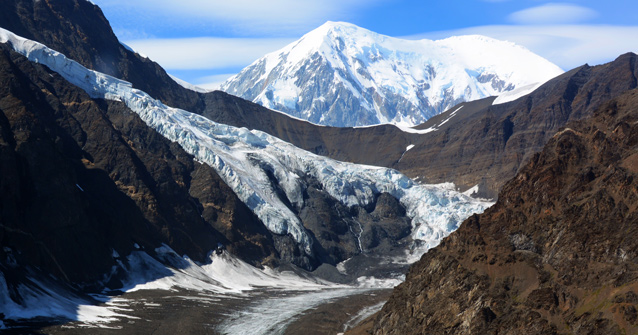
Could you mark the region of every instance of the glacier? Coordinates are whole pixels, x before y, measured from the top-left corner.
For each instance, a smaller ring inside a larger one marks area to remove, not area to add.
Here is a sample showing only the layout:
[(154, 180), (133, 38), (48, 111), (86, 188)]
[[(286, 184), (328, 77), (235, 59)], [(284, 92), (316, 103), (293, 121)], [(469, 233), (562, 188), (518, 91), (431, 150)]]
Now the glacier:
[(300, 181), (300, 176), (310, 176), (318, 180), (331, 196), (348, 206), (364, 206), (372, 202), (379, 193), (386, 192), (397, 198), (406, 209), (413, 226), (412, 238), (422, 241), (425, 249), (436, 246), (441, 239), (456, 229), (461, 222), (472, 214), (481, 212), (493, 203), (472, 198), (446, 187), (420, 184), (392, 169), (341, 162), (307, 152), (264, 132), (234, 127), (214, 122), (200, 115), (167, 106), (142, 91), (133, 88), (130, 83), (86, 68), (63, 55), (39, 43), (22, 38), (4, 29), (0, 29), (0, 42), (7, 43), (30, 60), (45, 65), (73, 84), (83, 89), (92, 97), (123, 102), (149, 126), (170, 140), (178, 143), (198, 160), (211, 166), (260, 219), (271, 232), (282, 235), (289, 234), (302, 246), (308, 255), (313, 255), (312, 240), (308, 232), (295, 214), (277, 195), (268, 173), (272, 173), (291, 204), (299, 208), (303, 202), (303, 185)]
[(516, 44), (476, 35), (453, 37), (441, 40), (407, 40), (381, 35), (349, 23), (339, 22), (328, 22), (285, 47), (262, 57), (222, 84), (221, 90), (251, 100), (264, 106), (318, 124), (334, 126), (360, 126), (388, 123), (414, 126), (462, 102), (498, 95), (534, 83), (540, 84), (563, 73), (562, 69), (541, 57)]

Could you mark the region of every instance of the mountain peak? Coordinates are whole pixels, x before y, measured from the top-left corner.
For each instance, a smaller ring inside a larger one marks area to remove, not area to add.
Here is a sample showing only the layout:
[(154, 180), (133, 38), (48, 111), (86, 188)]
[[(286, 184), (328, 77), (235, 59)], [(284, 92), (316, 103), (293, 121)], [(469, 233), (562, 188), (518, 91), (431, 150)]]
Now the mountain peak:
[(353, 29), (364, 29), (351, 23), (346, 22), (342, 21), (326, 21), (326, 22), (314, 30), (326, 30)]
[(291, 44), (278, 52), (288, 49), (293, 53), (297, 53), (301, 52), (306, 54), (321, 51), (326, 54), (330, 53), (334, 50), (341, 50), (343, 47), (356, 45), (368, 39), (375, 41), (385, 37), (368, 30), (347, 22), (340, 22), (328, 21), (315, 29), (302, 36), (298, 41)]
[(419, 124), (461, 102), (497, 95), (527, 85), (544, 82), (562, 73), (561, 68), (515, 44), (477, 35), (452, 37), (442, 40), (407, 40), (382, 35), (349, 23), (329, 21), (289, 45), (258, 60), (222, 85), (221, 89), (265, 106), (314, 123), (335, 126), (361, 126), (385, 123), (413, 125)]

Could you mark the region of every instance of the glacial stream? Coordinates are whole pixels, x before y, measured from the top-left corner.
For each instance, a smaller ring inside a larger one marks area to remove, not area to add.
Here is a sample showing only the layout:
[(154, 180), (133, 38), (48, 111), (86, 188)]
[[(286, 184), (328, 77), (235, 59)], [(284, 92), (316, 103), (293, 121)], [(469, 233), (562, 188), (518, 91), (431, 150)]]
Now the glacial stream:
[[(285, 334), (288, 327), (303, 316), (310, 314), (319, 306), (331, 304), (334, 300), (371, 293), (374, 289), (363, 289), (346, 288), (342, 289), (331, 289), (314, 292), (285, 292), (276, 296), (252, 302), (246, 308), (232, 314), (216, 328), (221, 334), (235, 335), (246, 334)], [(372, 306), (361, 306), (362, 311)], [(372, 305), (380, 309), (380, 304)], [(308, 328), (320, 326), (316, 324)]]

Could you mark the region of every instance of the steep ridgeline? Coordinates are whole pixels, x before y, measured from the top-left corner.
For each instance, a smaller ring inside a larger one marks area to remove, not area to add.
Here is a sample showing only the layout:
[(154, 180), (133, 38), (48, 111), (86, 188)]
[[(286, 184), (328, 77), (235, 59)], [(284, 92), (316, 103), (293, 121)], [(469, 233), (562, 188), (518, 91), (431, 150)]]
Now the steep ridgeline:
[(199, 115), (167, 106), (124, 81), (90, 70), (45, 46), (0, 28), (2, 93), (0, 97), (2, 140), (2, 236), (0, 292), (2, 302), (14, 301), (20, 303), (21, 272), (33, 269), (52, 274), (71, 284), (90, 289), (118, 288), (137, 264), (129, 257), (135, 248), (159, 260), (168, 248), (190, 260), (206, 263), (219, 242), (227, 245), (231, 252), (255, 263), (274, 265), (289, 262), (311, 271), (323, 263), (334, 265), (359, 254), (382, 254), (393, 248), (403, 255), (409, 246), (433, 247), (471, 213), (480, 212), (490, 205), (444, 188), (417, 184), (395, 170), (340, 162), (304, 151), (263, 132), (216, 123)]
[(328, 22), (289, 45), (258, 60), (221, 85), (222, 90), (258, 103), (266, 107), (318, 124), (341, 127), (364, 126), (385, 123), (417, 125), (459, 103), (496, 95), (531, 84), (542, 83), (562, 73), (561, 69), (522, 47), (482, 36), (460, 36), (437, 41), (425, 40), (404, 40), (381, 35), (347, 23)]
[(457, 230), (412, 266), (404, 283), (399, 286), (376, 319), (373, 334), (636, 334), (638, 330), (638, 226), (638, 91), (634, 89), (602, 105), (591, 118), (571, 124), (554, 135), (540, 154), (535, 155), (501, 191), (498, 202), (484, 213), (470, 218)]

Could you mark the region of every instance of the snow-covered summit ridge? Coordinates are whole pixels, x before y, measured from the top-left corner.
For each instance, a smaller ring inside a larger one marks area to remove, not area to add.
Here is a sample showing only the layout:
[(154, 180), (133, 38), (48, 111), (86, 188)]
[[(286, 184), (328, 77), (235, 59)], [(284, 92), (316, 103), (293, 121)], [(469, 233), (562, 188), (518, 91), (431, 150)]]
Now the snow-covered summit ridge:
[(408, 40), (385, 36), (345, 22), (328, 22), (285, 47), (262, 57), (223, 84), (220, 89), (314, 123), (336, 126), (360, 126), (384, 123), (402, 124), (408, 126), (419, 124), (461, 102), (499, 95), (504, 92), (534, 83), (542, 83), (564, 72), (560, 68), (523, 47), (513, 43), (476, 35), (451, 37), (443, 40)]
[(364, 206), (374, 200), (376, 194), (383, 192), (390, 193), (404, 205), (413, 223), (413, 238), (423, 240), (427, 248), (437, 245), (440, 240), (454, 230), (466, 218), (474, 213), (481, 212), (492, 203), (476, 200), (447, 188), (430, 185), (421, 185), (392, 169), (344, 163), (310, 153), (263, 132), (234, 127), (217, 123), (199, 115), (167, 106), (142, 91), (133, 88), (128, 82), (88, 69), (39, 43), (22, 38), (0, 28), (0, 43), (7, 43), (17, 52), (22, 54), (32, 61), (43, 64), (59, 74), (72, 84), (81, 88), (94, 98), (122, 101), (149, 126), (170, 140), (176, 142), (200, 161), (213, 167), (238, 196), (262, 221), (271, 232), (278, 234), (290, 234), (296, 242), (303, 246), (308, 254), (312, 256), (312, 239), (297, 216), (278, 196), (270, 176), (274, 175), (277, 186), (283, 190), (289, 203), (298, 207), (302, 206), (304, 186), (299, 176), (309, 176), (317, 180), (330, 195), (348, 206), (358, 205)]

